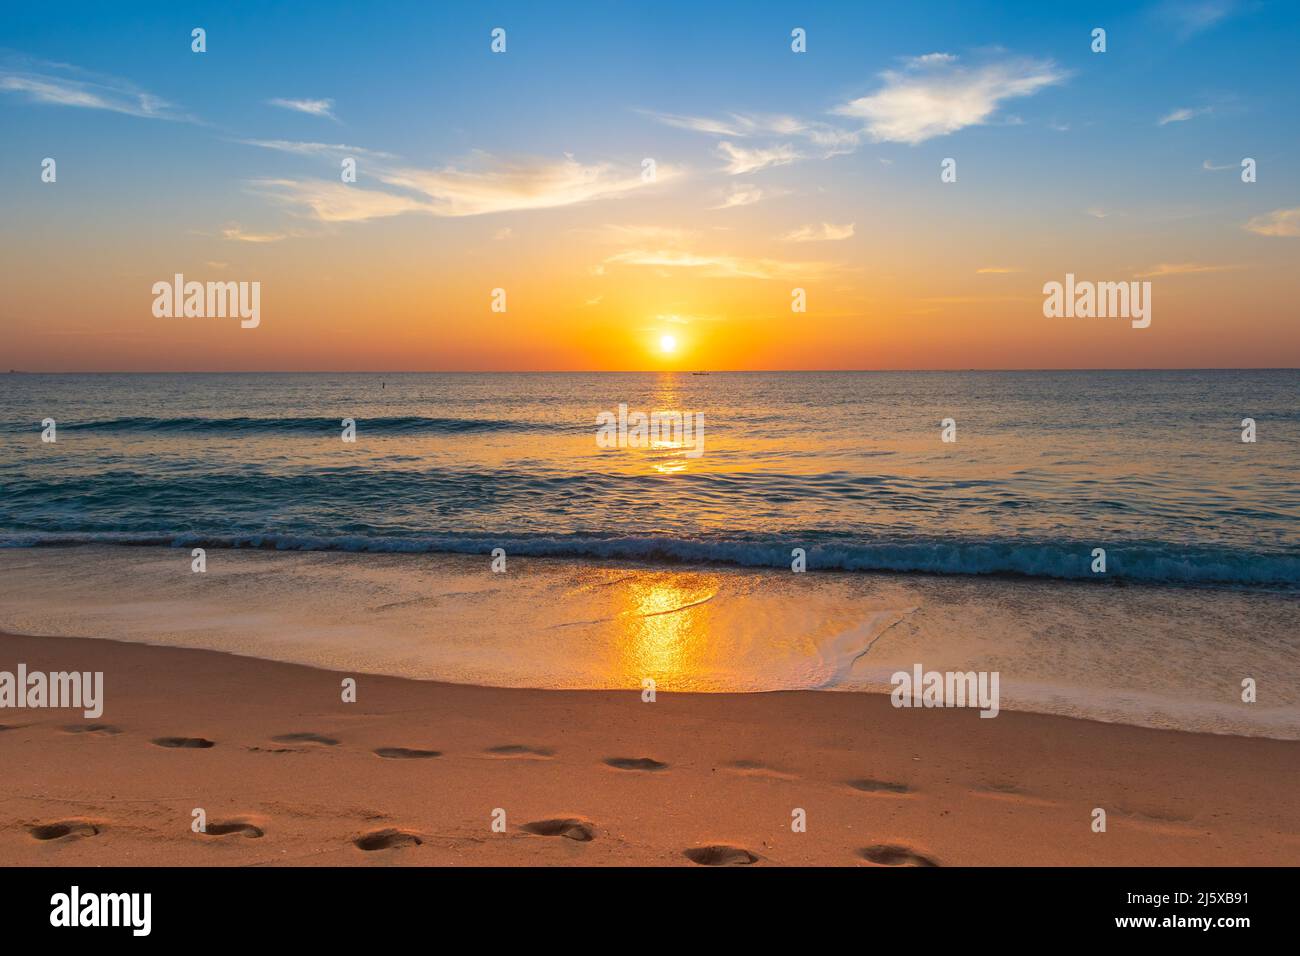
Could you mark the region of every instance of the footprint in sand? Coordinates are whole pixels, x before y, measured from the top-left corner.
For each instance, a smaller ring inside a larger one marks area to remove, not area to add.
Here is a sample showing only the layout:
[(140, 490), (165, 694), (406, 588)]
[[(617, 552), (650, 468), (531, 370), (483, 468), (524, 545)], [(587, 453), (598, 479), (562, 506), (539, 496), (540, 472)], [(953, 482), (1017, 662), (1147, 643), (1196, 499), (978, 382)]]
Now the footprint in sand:
[(93, 724), (81, 724), (67, 725), (60, 728), (64, 733), (75, 734), (116, 735), (123, 733), (120, 728), (108, 724), (97, 723)]
[(186, 737), (175, 736), (154, 738), (151, 742), (157, 746), (167, 748), (198, 749), (207, 749), (216, 745), (213, 741), (200, 737)]
[(847, 785), (856, 790), (863, 792), (877, 794), (906, 794), (911, 792), (911, 788), (905, 784), (865, 778), (847, 781)]
[(694, 863), (705, 866), (722, 866), (749, 865), (758, 861), (759, 857), (746, 849), (728, 845), (709, 845), (685, 850), (684, 855)]
[(38, 841), (69, 840), (80, 839), (97, 835), (101, 832), (99, 826), (88, 821), (80, 820), (69, 820), (36, 825), (29, 828), (29, 834)]
[(555, 751), (550, 749), (518, 744), (501, 745), (488, 748), (485, 753), (495, 757), (512, 758), (548, 759), (555, 757)]
[(589, 842), (595, 838), (595, 828), (591, 823), (579, 818), (557, 818), (524, 824), (521, 829), (534, 834), (544, 836), (557, 836), (580, 842)]
[(937, 861), (916, 852), (909, 847), (891, 844), (880, 844), (863, 849), (860, 854), (871, 862), (882, 865), (891, 866), (901, 866), (936, 867), (940, 865)]
[(278, 743), (313, 743), (328, 746), (334, 746), (340, 743), (337, 739), (312, 732), (295, 732), (273, 736), (271, 740)]
[(415, 749), (403, 747), (382, 747), (374, 750), (375, 754), (381, 758), (402, 759), (436, 758), (442, 755), (440, 751), (432, 750)]
[(628, 771), (656, 772), (668, 769), (668, 764), (649, 758), (637, 758), (611, 757), (604, 761), (607, 765), (617, 769)]
[(235, 820), (209, 823), (203, 834), (210, 836), (223, 836), (231, 834), (239, 834), (247, 838), (261, 838), (264, 834), (263, 829), (246, 821)]
[(393, 828), (385, 828), (366, 833), (354, 839), (354, 845), (364, 851), (375, 851), (385, 849), (422, 845), (423, 841), (419, 836), (412, 832)]

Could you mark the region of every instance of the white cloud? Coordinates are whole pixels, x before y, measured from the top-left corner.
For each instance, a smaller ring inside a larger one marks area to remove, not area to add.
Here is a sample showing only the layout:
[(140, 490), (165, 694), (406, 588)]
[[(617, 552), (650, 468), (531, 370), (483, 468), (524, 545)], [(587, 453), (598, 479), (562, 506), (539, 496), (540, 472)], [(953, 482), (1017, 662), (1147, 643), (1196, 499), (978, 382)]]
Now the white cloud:
[(1234, 265), (1215, 265), (1192, 263), (1160, 263), (1143, 272), (1135, 274), (1135, 278), (1149, 278), (1228, 271), (1234, 270), (1241, 267)]
[(724, 209), (750, 205), (758, 202), (764, 197), (765, 193), (760, 187), (750, 184), (736, 183), (732, 185), (730, 193), (726, 196), (720, 204), (710, 208), (717, 209)]
[(796, 279), (808, 281), (827, 275), (838, 268), (832, 264), (819, 262), (792, 262), (763, 258), (754, 258), (709, 254), (701, 254), (679, 249), (634, 249), (618, 253), (607, 258), (603, 263), (617, 265), (698, 270), (704, 276), (715, 278)]
[[(729, 113), (723, 118), (700, 117), (642, 111), (669, 126), (722, 137), (737, 138), (771, 137), (800, 138), (821, 150), (824, 157), (839, 155), (852, 149), (862, 139), (859, 132), (820, 122), (803, 120), (784, 114), (753, 114)], [(805, 157), (794, 153), (788, 161)], [(786, 146), (782, 148), (793, 152), (793, 147)]]
[(222, 229), (222, 238), (227, 240), (254, 243), (258, 244), (276, 242), (287, 238), (286, 234), (280, 233), (250, 233), (245, 231), (237, 224), (233, 224)]
[(968, 127), (987, 123), (1005, 101), (1034, 94), (1065, 79), (1067, 74), (1048, 60), (1014, 59), (972, 67), (961, 66), (951, 54), (931, 54), (909, 60), (903, 70), (883, 72), (884, 85), (880, 90), (837, 107), (833, 112), (865, 120), (866, 130), (874, 140), (915, 144)]
[(855, 224), (851, 223), (843, 225), (823, 222), (819, 225), (805, 225), (779, 238), (786, 241), (800, 242), (821, 241), (835, 241), (842, 240), (852, 237), (855, 231)]
[[(646, 185), (637, 167), (620, 170), (606, 163), (583, 164), (567, 156), (561, 160), (504, 160), (478, 153), (471, 168), (378, 167), (371, 173), (375, 179), (402, 192), (365, 189), (335, 181), (270, 179), (255, 181), (254, 185), (285, 202), (306, 208), (316, 219), (328, 222), (361, 221), (413, 212), (445, 217), (462, 217), (510, 211), (555, 208), (624, 195)], [(656, 181), (662, 182), (677, 174), (674, 169), (660, 163)]]
[(746, 174), (773, 166), (779, 166), (791, 164), (800, 157), (796, 150), (789, 144), (778, 145), (770, 148), (757, 148), (751, 149), (737, 146), (727, 141), (718, 142), (717, 151), (727, 159), (726, 172), (732, 175)]
[(334, 101), (326, 98), (315, 99), (274, 98), (267, 101), (271, 105), (286, 109), (311, 115), (332, 119), (337, 121), (337, 117), (332, 113)]
[[(435, 215), (466, 216), (515, 210), (554, 208), (624, 195), (646, 185), (639, 168), (620, 170), (607, 163), (584, 164), (569, 156), (560, 161), (522, 160), (507, 161), (480, 154), (476, 168), (460, 169), (453, 167), (430, 169), (407, 168), (379, 172), (379, 178), (390, 185), (411, 190), (419, 194)], [(656, 171), (656, 182), (663, 182), (675, 175), (675, 170), (660, 163)]]
[(254, 146), (265, 149), (301, 155), (317, 155), (336, 156), (351, 155), (382, 159), (394, 159), (393, 154), (344, 144), (335, 144), (282, 140), (238, 139), (241, 144)]
[(1258, 235), (1274, 237), (1300, 237), (1300, 207), (1286, 209), (1279, 209), (1253, 218), (1246, 223), (1243, 228)]
[(1173, 24), (1182, 40), (1212, 27), (1234, 13), (1238, 5), (1234, 0), (1171, 0), (1163, 5), (1159, 11), (1160, 18)]
[(186, 121), (190, 118), (175, 111), (172, 104), (125, 81), (109, 77), (93, 77), (71, 67), (61, 67), (64, 71), (75, 72), (78, 77), (20, 71), (0, 68), (0, 91), (22, 96), (32, 103), (109, 111), (142, 118)]
[(1207, 171), (1221, 171), (1238, 168), (1237, 164), (1215, 165), (1208, 159), (1203, 162), (1203, 169)]
[(1162, 117), (1157, 121), (1157, 125), (1162, 126), (1177, 122), (1185, 122), (1197, 116), (1210, 112), (1210, 107), (1203, 107), (1199, 108), (1180, 108), (1176, 109)]

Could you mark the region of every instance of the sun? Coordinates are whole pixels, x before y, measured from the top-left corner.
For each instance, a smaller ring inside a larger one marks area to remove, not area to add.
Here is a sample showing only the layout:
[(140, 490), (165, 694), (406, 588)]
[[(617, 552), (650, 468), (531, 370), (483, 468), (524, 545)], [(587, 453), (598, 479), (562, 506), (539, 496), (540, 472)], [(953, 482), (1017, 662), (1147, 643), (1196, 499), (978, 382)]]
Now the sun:
[(675, 336), (667, 334), (660, 337), (659, 343), (660, 351), (666, 354), (673, 353), (677, 350), (677, 341)]

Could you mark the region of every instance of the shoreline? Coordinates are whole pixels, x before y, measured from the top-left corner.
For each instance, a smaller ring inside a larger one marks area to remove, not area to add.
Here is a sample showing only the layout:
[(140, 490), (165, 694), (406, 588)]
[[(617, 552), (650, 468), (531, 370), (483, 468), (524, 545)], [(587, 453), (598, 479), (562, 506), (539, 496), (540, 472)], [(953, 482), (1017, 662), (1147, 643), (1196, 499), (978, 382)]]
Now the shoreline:
[[(696, 865), (695, 861), (801, 865), (1297, 865), (1300, 841), (1293, 824), (1300, 799), (1300, 742), (1200, 734), (1008, 711), (988, 720), (969, 710), (896, 710), (883, 695), (786, 691), (747, 694), (662, 692), (645, 704), (638, 692), (491, 688), (357, 674), (357, 703), (342, 702), (339, 673), (211, 651), (84, 638), (0, 635), (0, 669), (105, 671), (104, 716), (86, 721), (79, 711), (0, 710), (0, 754), (10, 783), (0, 795), (0, 858), (17, 865), (619, 865)], [(197, 834), (190, 827), (194, 808), (228, 832)], [(807, 832), (790, 831), (795, 808), (806, 811)], [(1106, 809), (1107, 832), (1093, 833), (1092, 812)], [(495, 809), (505, 810), (505, 832), (492, 832)]]
[[(0, 614), (2, 632), (69, 637), (89, 635), (146, 644), (199, 648), (350, 673), (366, 673), (483, 687), (639, 690), (649, 678), (665, 692), (753, 693), (784, 690), (891, 693), (894, 674), (924, 671), (999, 673), (1001, 710), (1087, 718), (1119, 724), (1288, 740), (1300, 739), (1300, 670), (1294, 650), (1300, 605), (1292, 595), (1180, 588), (1086, 587), (1073, 582), (997, 580), (929, 575), (794, 573), (760, 569), (696, 568), (511, 556), (503, 573), (494, 573), (489, 556), (240, 550), (208, 551), (200, 574), (185, 548), (100, 546), (0, 550), (0, 572), (8, 585)], [(1248, 676), (1258, 684), (1258, 703), (1243, 703), (1241, 681)]]

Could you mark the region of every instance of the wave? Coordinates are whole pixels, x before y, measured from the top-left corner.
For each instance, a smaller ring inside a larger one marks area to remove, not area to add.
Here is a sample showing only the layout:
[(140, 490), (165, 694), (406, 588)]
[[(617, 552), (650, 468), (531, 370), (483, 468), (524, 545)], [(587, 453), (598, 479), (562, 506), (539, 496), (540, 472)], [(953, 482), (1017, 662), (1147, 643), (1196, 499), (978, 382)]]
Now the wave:
[[(344, 417), (233, 417), (229, 418), (133, 416), (99, 420), (58, 422), (59, 431), (126, 433), (338, 433)], [(489, 419), (448, 418), (415, 416), (387, 416), (355, 419), (358, 431), (396, 434), (519, 431), (537, 430), (546, 427), (544, 423)], [(2, 428), (8, 432), (32, 431), (36, 426), (10, 423)]]
[(1105, 574), (1092, 573), (1094, 542), (1039, 542), (972, 540), (906, 540), (865, 542), (790, 536), (707, 538), (652, 536), (442, 534), (412, 537), (356, 535), (147, 533), (66, 533), (34, 532), (0, 535), (0, 548), (97, 544), (373, 553), (449, 553), (489, 555), (495, 547), (520, 556), (727, 565), (790, 570), (796, 547), (805, 550), (807, 569), (855, 572), (906, 572), (957, 575), (999, 575), (1066, 580), (1121, 581), (1152, 584), (1227, 585), (1288, 589), (1300, 588), (1300, 555), (1281, 553), (1267, 554), (1151, 543), (1110, 545)]

